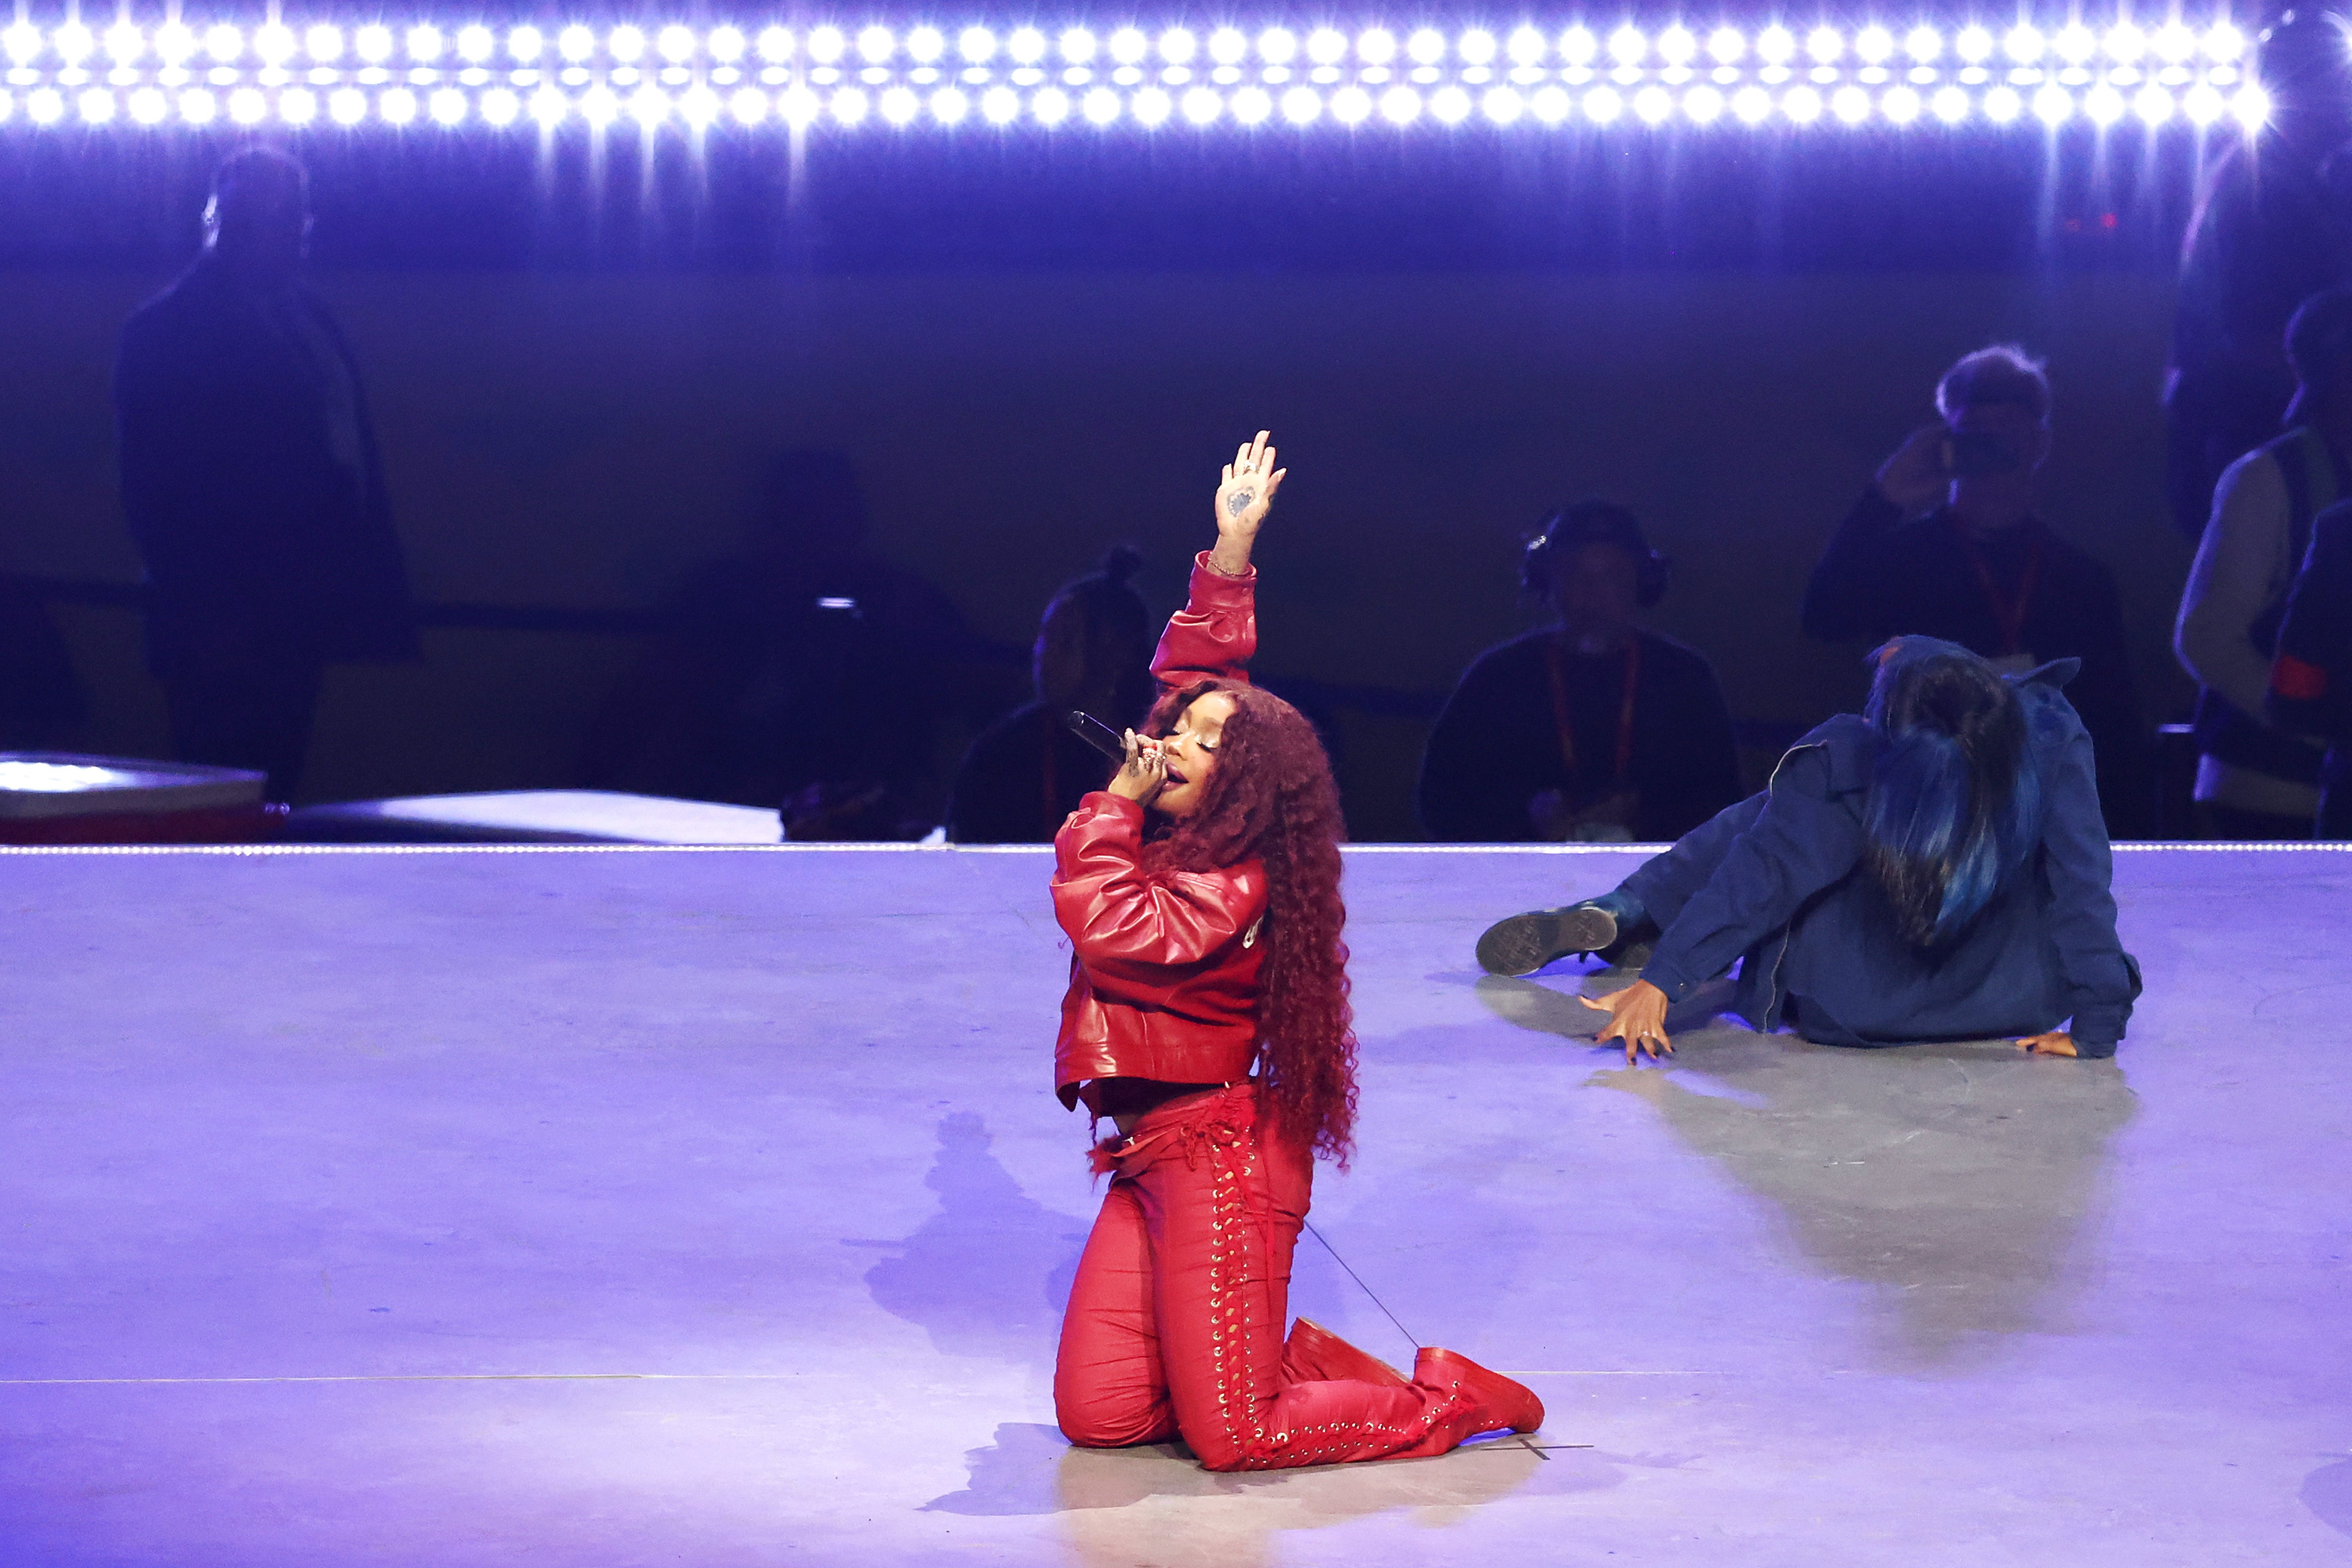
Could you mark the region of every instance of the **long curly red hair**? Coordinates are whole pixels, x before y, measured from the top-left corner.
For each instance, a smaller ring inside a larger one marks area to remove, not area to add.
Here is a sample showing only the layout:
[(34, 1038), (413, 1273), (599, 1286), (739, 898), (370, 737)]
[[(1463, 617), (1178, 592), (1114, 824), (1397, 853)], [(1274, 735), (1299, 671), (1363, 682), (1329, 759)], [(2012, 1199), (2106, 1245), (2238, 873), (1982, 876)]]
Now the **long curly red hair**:
[(1265, 868), (1269, 896), (1258, 1025), (1263, 1100), (1286, 1134), (1345, 1164), (1350, 1152), (1357, 1105), (1356, 1058), (1340, 883), (1344, 821), (1328, 761), (1312, 724), (1290, 704), (1255, 687), (1211, 679), (1162, 695), (1146, 722), (1146, 733), (1163, 737), (1192, 703), (1212, 691), (1224, 691), (1236, 705), (1223, 729), (1214, 767), (1196, 811), (1180, 819), (1160, 818), (1145, 855), (1146, 869), (1208, 870), (1258, 858)]

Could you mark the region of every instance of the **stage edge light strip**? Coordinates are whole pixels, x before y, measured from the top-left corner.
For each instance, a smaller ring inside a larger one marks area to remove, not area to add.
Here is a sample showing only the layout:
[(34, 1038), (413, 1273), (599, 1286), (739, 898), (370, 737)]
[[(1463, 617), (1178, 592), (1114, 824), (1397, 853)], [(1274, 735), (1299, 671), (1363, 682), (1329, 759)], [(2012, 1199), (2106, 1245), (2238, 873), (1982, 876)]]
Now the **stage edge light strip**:
[(757, 24), (620, 26), (351, 22), (321, 17), (245, 26), (228, 20), (42, 26), (23, 19), (0, 33), (0, 130), (70, 128), (662, 132), (780, 126), (799, 129), (1395, 127), (1772, 128), (2261, 127), (2270, 100), (2251, 72), (2250, 38), (2231, 21), (1935, 25), (1742, 28), (1573, 25), (1560, 28), (1116, 28)]

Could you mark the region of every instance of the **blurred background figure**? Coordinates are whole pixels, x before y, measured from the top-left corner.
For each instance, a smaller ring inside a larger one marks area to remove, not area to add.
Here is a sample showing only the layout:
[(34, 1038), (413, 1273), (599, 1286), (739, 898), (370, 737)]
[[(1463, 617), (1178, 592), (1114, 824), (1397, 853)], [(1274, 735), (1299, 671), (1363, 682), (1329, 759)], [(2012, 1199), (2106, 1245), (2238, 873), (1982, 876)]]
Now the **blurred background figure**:
[(2106, 568), (2060, 536), (2034, 512), (2035, 476), (2050, 451), (2052, 395), (2042, 366), (2011, 344), (1968, 353), (1945, 373), (1935, 392), (1940, 419), (1915, 432), (1885, 464), (1831, 539), (1809, 580), (1801, 612), (1805, 632), (1820, 639), (1876, 645), (1900, 636), (1918, 635), (1960, 644), (2012, 675), (2064, 657), (2084, 661), (2067, 693), (2093, 740), (2103, 810), (2111, 837), (2145, 837), (2152, 817), (2152, 789), (2117, 590)]
[(751, 550), (698, 571), (672, 600), (668, 626), (620, 684), (593, 729), (581, 772), (591, 787), (780, 807), (788, 838), (813, 839), (919, 839), (943, 818), (942, 719), (953, 706), (952, 668), (971, 643), (959, 611), (928, 581), (872, 553), (863, 494), (849, 458), (837, 451), (801, 450), (783, 453), (768, 470), (754, 503)]
[(2283, 12), (2257, 45), (2257, 74), (2271, 96), (2271, 118), (2263, 134), (2237, 142), (2215, 163), (2184, 238), (2170, 365), (2166, 384), (2168, 489), (2176, 521), (2192, 537), (2206, 529), (2216, 483), (2231, 462), (2277, 435), (2295, 380), (2279, 348), (2288, 319), (2303, 300), (2322, 289), (2352, 282), (2352, 161), (2343, 154), (2352, 137), (2352, 68), (2341, 16), (2317, 5), (2300, 5)]
[(2319, 802), (2322, 749), (2303, 735), (2271, 726), (2263, 716), (2291, 584), (2312, 541), (2314, 520), (2339, 498), (2352, 496), (2352, 288), (2316, 293), (2297, 310), (2284, 334), (2285, 358), (2298, 381), (2284, 418), (2290, 429), (2234, 462), (2221, 477), (2180, 604), (2175, 631), (2175, 654), (2200, 686), (2194, 730), (2200, 754), (2194, 795), (2209, 833), (2231, 840), (2310, 837)]
[(2322, 762), (2315, 835), (2328, 840), (2352, 839), (2352, 500), (2324, 511), (2313, 523), (2311, 545), (2292, 586), (2281, 621), (2265, 706), (2266, 718), (2279, 728), (2324, 741), (2328, 748)]
[(1423, 759), (1416, 805), (1423, 831), (1433, 840), (1462, 842), (1673, 840), (1742, 796), (1730, 714), (1712, 667), (1697, 651), (1639, 625), (1639, 612), (1656, 604), (1665, 590), (1669, 563), (1649, 547), (1636, 516), (1621, 506), (1590, 500), (1554, 514), (1523, 550), (1520, 575), (1528, 597), (1549, 610), (1553, 624), (1483, 653), (1466, 671), (1435, 723)]
[(1112, 765), (1068, 729), (1063, 719), (1072, 710), (1085, 711), (1117, 731), (1141, 724), (1155, 691), (1149, 668), (1156, 630), (1141, 598), (1129, 584), (1142, 562), (1139, 553), (1124, 545), (1112, 548), (1097, 572), (1065, 585), (1045, 612), (1032, 655), (1034, 700), (1006, 715), (974, 739), (954, 778), (947, 824), (950, 841), (973, 844), (1050, 841), (1085, 794), (1103, 787)]
[(147, 570), (147, 660), (164, 689), (173, 743), (182, 760), (266, 771), (271, 800), (293, 798), (308, 748), (323, 666), (332, 662), (411, 658), (418, 651), (408, 588), (361, 379), (350, 346), (318, 297), (299, 278), (311, 225), (305, 168), (281, 151), (252, 147), (221, 164), (204, 217), (204, 251), (174, 284), (133, 314), (122, 332), (114, 385), (123, 511)]
[(0, 751), (60, 749), (88, 714), (88, 698), (47, 604), (25, 583), (0, 574)]

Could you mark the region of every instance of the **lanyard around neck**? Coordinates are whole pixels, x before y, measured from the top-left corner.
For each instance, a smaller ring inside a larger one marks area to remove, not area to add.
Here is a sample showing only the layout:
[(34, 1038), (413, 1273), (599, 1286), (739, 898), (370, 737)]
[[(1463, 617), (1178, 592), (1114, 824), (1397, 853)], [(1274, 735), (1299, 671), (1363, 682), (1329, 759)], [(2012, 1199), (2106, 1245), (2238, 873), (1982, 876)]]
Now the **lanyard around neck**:
[[(1553, 712), (1558, 740), (1570, 788), (1579, 782), (1580, 762), (1570, 710), (1565, 655), (1559, 637), (1546, 638)], [(1633, 755), (1634, 714), (1642, 657), (1642, 639), (1637, 632), (1629, 637), (1625, 654), (1625, 673), (1617, 729), (1614, 767), (1610, 782), (1613, 784), (1628, 777)]]
[[(2022, 652), (2022, 628), (2034, 594), (2042, 561), (2042, 542), (2038, 531), (2031, 535), (2027, 556), (2013, 595), (2001, 595), (1982, 547), (1956, 514), (1950, 520), (2000, 634), (2000, 658)], [(2020, 527), (2034, 528), (2030, 521)]]

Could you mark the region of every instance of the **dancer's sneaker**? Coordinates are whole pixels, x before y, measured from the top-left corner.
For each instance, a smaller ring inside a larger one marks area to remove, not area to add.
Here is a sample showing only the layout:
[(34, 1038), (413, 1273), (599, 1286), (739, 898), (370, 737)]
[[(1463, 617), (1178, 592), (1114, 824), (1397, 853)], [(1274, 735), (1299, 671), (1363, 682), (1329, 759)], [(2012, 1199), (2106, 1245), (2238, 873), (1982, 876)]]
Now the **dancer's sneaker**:
[(1479, 940), (1475, 951), (1476, 961), (1488, 973), (1519, 977), (1533, 973), (1553, 962), (1569, 954), (1598, 952), (1617, 942), (1620, 921), (1612, 911), (1590, 901), (1563, 908), (1533, 911), (1510, 917), (1488, 928)]
[(1422, 1386), (1441, 1389), (1467, 1397), (1477, 1407), (1472, 1435), (1506, 1429), (1522, 1433), (1537, 1432), (1546, 1416), (1542, 1402), (1530, 1389), (1453, 1351), (1432, 1347), (1418, 1351), (1412, 1382)]
[(1369, 1354), (1311, 1320), (1302, 1317), (1297, 1319), (1284, 1350), (1284, 1366), (1296, 1381), (1354, 1381), (1389, 1387), (1408, 1387), (1409, 1380), (1393, 1367)]

